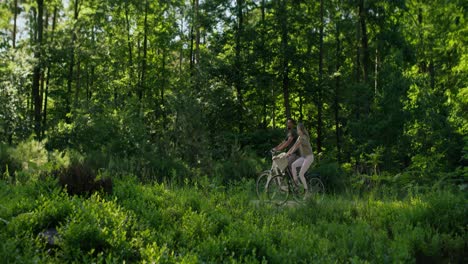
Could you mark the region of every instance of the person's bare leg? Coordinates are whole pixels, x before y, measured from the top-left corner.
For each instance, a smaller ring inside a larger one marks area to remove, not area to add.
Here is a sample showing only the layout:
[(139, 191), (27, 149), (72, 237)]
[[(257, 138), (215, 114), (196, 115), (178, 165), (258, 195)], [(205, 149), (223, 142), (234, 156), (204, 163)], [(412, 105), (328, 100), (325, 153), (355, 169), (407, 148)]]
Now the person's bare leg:
[(300, 170), (299, 175), (300, 179), (303, 184), (305, 190), (308, 191), (308, 188), (306, 180), (304, 174), (305, 176), (305, 174), (311, 165), (314, 159), (314, 157), (313, 155), (309, 155), (308, 157), (302, 158), (303, 160), (302, 166)]
[[(302, 156), (292, 163), (294, 164), (291, 165), (292, 169), (292, 174), (294, 181), (296, 184), (298, 183), (297, 170), (299, 167), (303, 167), (304, 158)], [(302, 171), (302, 168), (301, 169)]]

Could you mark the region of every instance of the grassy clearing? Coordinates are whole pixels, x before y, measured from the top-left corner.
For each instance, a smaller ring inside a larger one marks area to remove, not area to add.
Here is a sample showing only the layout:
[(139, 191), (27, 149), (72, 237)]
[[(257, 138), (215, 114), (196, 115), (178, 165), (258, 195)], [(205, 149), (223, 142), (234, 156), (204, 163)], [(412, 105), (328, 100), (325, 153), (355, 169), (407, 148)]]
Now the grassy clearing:
[[(361, 198), (349, 196), (328, 196), (321, 202), (309, 201), (303, 206), (281, 207), (265, 204), (256, 205), (251, 202), (254, 197), (251, 181), (245, 181), (225, 188), (201, 182), (195, 185), (173, 186), (166, 184), (141, 184), (135, 177), (122, 177), (114, 180), (114, 191), (112, 195), (95, 194), (89, 197), (70, 196), (60, 190), (55, 181), (33, 182), (21, 185), (12, 185), (0, 180), (0, 242), (0, 258), (8, 263), (54, 262), (99, 262), (114, 263), (118, 262), (197, 263), (218, 263), (222, 262), (243, 263), (332, 263), (337, 262), (376, 263), (415, 262), (426, 261), (454, 263), (466, 261), (468, 212), (466, 194), (443, 191), (409, 196), (403, 199), (385, 199)], [(46, 244), (42, 233), (53, 228), (58, 232), (55, 245)]]

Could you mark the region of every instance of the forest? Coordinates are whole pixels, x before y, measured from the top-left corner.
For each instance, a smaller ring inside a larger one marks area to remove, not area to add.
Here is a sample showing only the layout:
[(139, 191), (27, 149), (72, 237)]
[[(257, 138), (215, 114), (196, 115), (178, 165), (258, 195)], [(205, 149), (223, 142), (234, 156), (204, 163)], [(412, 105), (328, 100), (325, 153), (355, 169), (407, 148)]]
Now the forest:
[[(0, 242), (0, 260), (11, 263), (467, 263), (468, 246), (468, 1), (455, 0), (39, 0), (0, 0)], [(310, 171), (320, 176), (327, 190), (322, 200), (310, 199), (293, 207), (256, 202), (255, 185), (259, 173), (272, 167), (270, 151), (285, 139), (287, 118), (302, 123), (309, 132), (315, 158)]]

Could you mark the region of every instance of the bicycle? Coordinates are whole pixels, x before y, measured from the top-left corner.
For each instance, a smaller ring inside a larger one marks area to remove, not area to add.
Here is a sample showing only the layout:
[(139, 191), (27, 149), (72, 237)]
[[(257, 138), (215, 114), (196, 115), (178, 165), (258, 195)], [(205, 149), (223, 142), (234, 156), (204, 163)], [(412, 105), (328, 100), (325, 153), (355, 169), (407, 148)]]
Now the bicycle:
[[(291, 193), (296, 201), (300, 202), (304, 201), (306, 193), (301, 183), (297, 184), (294, 182), (285, 152), (275, 156), (272, 151), (272, 158), (273, 162), (272, 167), (270, 170), (262, 172), (257, 179), (257, 187), (256, 185), (257, 194), (260, 200), (268, 200), (276, 202), (276, 204), (281, 205), (285, 203), (288, 199), (290, 194)], [(305, 173), (305, 176), (308, 187), (308, 196), (312, 199), (323, 199), (325, 192), (325, 187), (318, 174)], [(318, 154), (319, 158), (321, 153)]]
[[(268, 183), (274, 176), (281, 175), (281, 171), (276, 167), (274, 163), (272, 163), (272, 166), (270, 170), (266, 170), (261, 173), (260, 174), (257, 178), (256, 183), (256, 194), (260, 201), (263, 201), (267, 199), (266, 192), (267, 185)], [(270, 151), (272, 158), (272, 160), (275, 155), (274, 151)]]

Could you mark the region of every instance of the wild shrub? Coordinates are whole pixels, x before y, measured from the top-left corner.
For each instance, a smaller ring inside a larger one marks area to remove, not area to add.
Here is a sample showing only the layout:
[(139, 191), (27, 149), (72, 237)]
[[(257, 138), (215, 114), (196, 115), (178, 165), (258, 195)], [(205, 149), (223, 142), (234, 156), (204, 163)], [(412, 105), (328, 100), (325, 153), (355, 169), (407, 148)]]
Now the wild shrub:
[[(116, 177), (113, 195), (70, 196), (57, 189), (47, 190), (50, 186), (34, 182), (13, 186), (4, 181), (0, 182), (0, 218), (7, 220), (8, 224), (0, 223), (0, 238), (4, 239), (0, 245), (0, 258), (13, 260), (12, 254), (23, 255), (40, 262), (145, 262), (170, 263), (187, 261), (191, 263), (240, 263), (310, 263), (359, 262), (393, 263), (422, 262), (463, 263), (466, 253), (466, 196), (463, 192), (444, 191), (410, 194), (404, 199), (387, 198), (380, 199), (370, 196), (365, 199), (355, 196), (327, 195), (320, 201), (311, 200), (304, 204), (279, 207), (268, 204), (257, 205), (251, 202), (253, 195), (249, 190), (254, 181), (239, 181), (221, 188), (211, 185), (204, 181), (187, 181), (181, 185), (168, 186), (163, 183), (142, 184), (136, 176)], [(59, 239), (57, 245), (48, 252), (39, 234), (51, 228), (56, 228)]]
[(0, 179), (11, 180), (11, 178), (17, 170), (19, 170), (21, 167), (20, 163), (13, 158), (12, 155), (12, 151), (13, 149), (7, 145), (2, 143), (0, 143)]
[(57, 227), (66, 220), (66, 219), (72, 211), (72, 206), (71, 202), (65, 194), (59, 191), (55, 191), (47, 197), (46, 196), (42, 196), (35, 201), (33, 210), (16, 215), (8, 226), (8, 229), (11, 235), (22, 237), (32, 234), (36, 236), (42, 231), (48, 228), (53, 228)]
[[(311, 174), (317, 173), (319, 174), (326, 188), (326, 191), (330, 193), (338, 192), (342, 191), (345, 187), (349, 176), (341, 169), (340, 165), (336, 162), (331, 161), (327, 160), (324, 160), (319, 163), (317, 167), (311, 169), (310, 172)], [(317, 160), (313, 162), (318, 162)]]
[(138, 238), (135, 219), (135, 216), (129, 212), (125, 211), (112, 201), (107, 201), (103, 199), (98, 195), (92, 195), (90, 199), (82, 200), (76, 200), (72, 205), (72, 211), (66, 222), (57, 229), (61, 238), (59, 242), (60, 251), (59, 253), (65, 260), (72, 261), (80, 260), (83, 255), (94, 256), (101, 252), (107, 255), (113, 252), (119, 252), (118, 258), (129, 261), (139, 259), (138, 249), (131, 245), (137, 241), (133, 241), (132, 237)]
[(140, 155), (131, 157), (125, 157), (111, 156), (109, 157), (107, 166), (105, 167), (107, 171), (113, 175), (118, 175), (126, 177), (129, 175), (136, 175), (140, 181), (145, 183), (166, 181), (170, 181), (176, 183), (182, 183), (184, 178), (191, 178), (193, 174), (188, 165), (180, 159), (175, 159), (166, 155), (155, 152), (145, 152)]
[(224, 159), (220, 161), (213, 161), (214, 165), (212, 173), (223, 183), (225, 184), (247, 178), (255, 178), (257, 173), (262, 169), (260, 166), (260, 162), (255, 154), (251, 150), (247, 149), (242, 150), (240, 147), (233, 147), (229, 156)]
[(23, 183), (31, 180), (33, 181), (38, 180), (38, 176), (42, 171), (46, 170), (48, 159), (48, 153), (45, 147), (45, 142), (37, 141), (31, 137), (29, 140), (22, 142), (15, 147), (11, 152), (11, 157), (14, 162), (15, 163), (20, 165), (21, 171), (17, 171), (16, 176), (16, 180)]
[(55, 171), (55, 175), (58, 177), (60, 185), (67, 190), (70, 195), (80, 195), (89, 194), (97, 191), (102, 190), (107, 193), (112, 193), (112, 181), (110, 177), (104, 177), (97, 179), (94, 171), (88, 166), (82, 163), (75, 163), (65, 168)]

